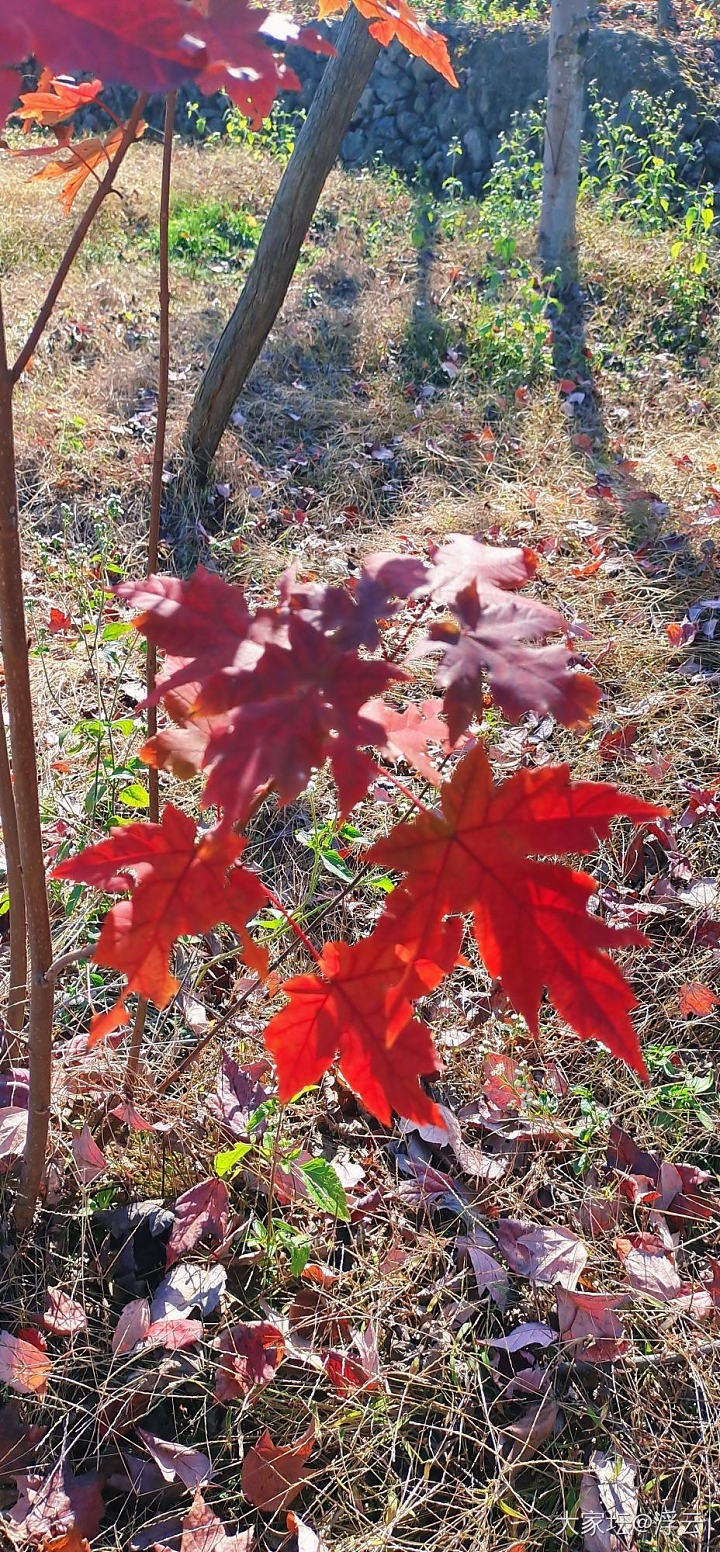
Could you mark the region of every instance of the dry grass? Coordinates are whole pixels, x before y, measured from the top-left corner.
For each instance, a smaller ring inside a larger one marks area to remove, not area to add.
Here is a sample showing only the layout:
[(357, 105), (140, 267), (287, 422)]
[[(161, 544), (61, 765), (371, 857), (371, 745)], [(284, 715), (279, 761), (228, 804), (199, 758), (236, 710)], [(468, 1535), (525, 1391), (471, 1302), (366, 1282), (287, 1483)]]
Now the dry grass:
[[(181, 431), (195, 385), (238, 288), (238, 272), (174, 264), (173, 390), (162, 564), (185, 572), (199, 557), (262, 594), (291, 560), (305, 573), (339, 576), (367, 550), (464, 530), (540, 547), (543, 593), (589, 628), (584, 650), (606, 693), (596, 728), (579, 740), (552, 726), (522, 752), (527, 760), (568, 757), (582, 777), (608, 776), (598, 745), (603, 732), (637, 719), (631, 763), (613, 770), (635, 790), (661, 798), (677, 821), (691, 784), (707, 784), (719, 771), (716, 682), (698, 672), (687, 678), (664, 630), (694, 602), (718, 594), (714, 485), (720, 484), (719, 369), (716, 334), (703, 367), (647, 344), (669, 247), (583, 215), (587, 351), (571, 373), (588, 375), (586, 398), (571, 418), (550, 374), (519, 399), (465, 363), (452, 381), (417, 349), (419, 307), (461, 351), (476, 316), (485, 253), (471, 216), (427, 258), (413, 246), (413, 193), (391, 179), (335, 173), (330, 179), (282, 317), (239, 405), (245, 424), (227, 432), (213, 488), (198, 494), (180, 479)], [(339, 1399), (317, 1371), (293, 1359), (251, 1407), (220, 1415), (213, 1401), (210, 1338), (196, 1359), (111, 1360), (112, 1294), (97, 1272), (98, 1228), (65, 1194), (44, 1213), (39, 1244), (7, 1266), (2, 1323), (37, 1309), (46, 1282), (58, 1282), (89, 1309), (90, 1333), (59, 1345), (49, 1403), (46, 1462), (67, 1442), (77, 1470), (96, 1462), (98, 1397), (154, 1382), (163, 1401), (148, 1423), (214, 1454), (213, 1504), (227, 1522), (251, 1523), (239, 1486), (241, 1453), (267, 1424), (274, 1438), (294, 1438), (314, 1417), (318, 1442), (301, 1511), (339, 1552), (384, 1548), (555, 1549), (579, 1546), (578, 1485), (591, 1448), (613, 1446), (637, 1463), (645, 1552), (696, 1552), (717, 1544), (720, 1390), (713, 1323), (671, 1317), (639, 1302), (628, 1316), (633, 1359), (602, 1370), (559, 1363), (554, 1383), (565, 1426), (519, 1467), (509, 1464), (503, 1430), (517, 1412), (491, 1378), (485, 1341), (518, 1320), (546, 1318), (553, 1296), (515, 1279), (510, 1319), (477, 1297), (455, 1258), (453, 1214), (415, 1211), (398, 1191), (398, 1139), (381, 1136), (333, 1084), (293, 1105), (284, 1123), (288, 1138), (314, 1152), (345, 1147), (383, 1198), (374, 1215), (344, 1237), (297, 1206), (284, 1216), (342, 1271), (328, 1310), (378, 1330), (387, 1388), (373, 1397)], [(159, 175), (158, 148), (144, 145), (126, 164), (120, 194), (106, 210), (18, 397), (18, 432), (45, 816), (72, 849), (114, 811), (123, 777), (109, 776), (109, 792), (90, 790), (101, 760), (87, 723), (130, 721), (115, 733), (114, 768), (131, 768), (140, 735), (133, 717), (142, 665), (132, 638), (106, 642), (94, 630), (48, 636), (49, 608), (67, 610), (77, 627), (98, 621), (108, 562), (142, 573), (157, 350), (157, 305), (152, 233)], [(565, 1141), (518, 1148), (500, 1182), (477, 1189), (476, 1211), (490, 1224), (498, 1213), (581, 1228), (587, 1195), (604, 1187), (604, 1152), (611, 1119), (667, 1158), (720, 1168), (715, 1095), (697, 1101), (683, 1080), (717, 1067), (717, 1022), (680, 1019), (677, 990), (687, 979), (717, 984), (717, 950), (694, 946), (692, 905), (649, 924), (650, 947), (629, 957), (644, 1045), (656, 1053), (649, 1090), (593, 1048), (577, 1046), (548, 1016), (538, 1045), (490, 994), (482, 970), (471, 966), (432, 1010), (447, 1068), (442, 1091), (458, 1106), (478, 1097), (486, 1051), (505, 1051), (522, 1061), (556, 1120), (570, 1129)], [(267, 1002), (246, 992), (231, 946), (221, 938), (188, 949), (182, 973), (218, 1026), (201, 1059), (156, 1098), (196, 1039), (185, 1003), (153, 1019), (137, 1108), (173, 1124), (167, 1135), (105, 1128), (103, 1139), (118, 1197), (172, 1197), (207, 1171), (216, 1144), (201, 1097), (216, 1079), (218, 1043), (257, 1059)], [(26, 186), (24, 168), (2, 164), (0, 264), (14, 344), (21, 342), (66, 236), (51, 193)], [(263, 216), (278, 178), (277, 167), (246, 152), (178, 148), (175, 193), (189, 201), (217, 198)], [(289, 905), (306, 903), (311, 867), (294, 834), (309, 812), (263, 815), (252, 845)], [(231, 1269), (231, 1308), (239, 1315), (285, 1309), (297, 1287), (282, 1253), (258, 1265), (251, 1252)], [(69, 1116), (101, 1117), (107, 1086), (122, 1088), (122, 1050), (107, 1053), (92, 1085), (79, 1068), (53, 1129), (59, 1181), (68, 1178)], [(102, 988), (86, 966), (62, 982), (58, 1036), (78, 1034)], [(123, 1546), (156, 1507), (118, 1489), (96, 1552)], [(682, 833), (683, 854), (694, 877), (718, 876), (717, 824)], [(610, 1234), (592, 1241), (587, 1285), (610, 1293), (625, 1286)], [(324, 933), (367, 918), (367, 896), (350, 916), (328, 879), (315, 896)], [(85, 938), (92, 903), (76, 900), (68, 916), (59, 896), (54, 910), (58, 953)], [(600, 882), (622, 888), (626, 835), (600, 856)], [(718, 1228), (715, 1219), (688, 1237), (690, 1264), (700, 1266)], [(519, 755), (508, 730), (490, 719), (489, 732), (507, 769)], [(266, 1211), (241, 1184), (235, 1202), (242, 1220)], [(613, 500), (588, 496), (598, 467), (609, 469)], [(559, 1098), (543, 1092), (552, 1063), (567, 1081)], [(488, 422), (496, 434), (490, 463), (477, 436)], [(588, 539), (602, 543), (606, 563), (593, 574)], [(702, 669), (720, 666), (711, 640), (702, 645)], [(331, 815), (332, 793), (320, 783), (316, 811)], [(259, 1535), (273, 1552), (282, 1539), (276, 1524)], [(655, 762), (668, 753), (673, 759), (661, 779)], [(369, 831), (385, 819), (367, 810)]]

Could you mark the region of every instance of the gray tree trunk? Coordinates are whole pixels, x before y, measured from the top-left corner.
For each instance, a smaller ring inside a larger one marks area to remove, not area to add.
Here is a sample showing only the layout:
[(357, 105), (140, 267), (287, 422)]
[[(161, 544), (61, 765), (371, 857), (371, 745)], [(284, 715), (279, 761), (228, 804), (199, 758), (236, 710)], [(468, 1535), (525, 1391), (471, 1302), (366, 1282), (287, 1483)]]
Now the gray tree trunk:
[(357, 104), (368, 81), (380, 49), (359, 12), (351, 4), (340, 33), (337, 56), (328, 63), (269, 212), (248, 277), (236, 307), (225, 328), (198, 389), (188, 420), (185, 445), (191, 460), (198, 470), (205, 473), (217, 450), (236, 399), (265, 342), (285, 298), (307, 232), (328, 175), (334, 163)]
[(563, 283), (570, 283), (577, 274), (577, 247), (576, 222), (581, 144), (584, 113), (585, 64), (588, 35), (588, 0), (552, 0), (549, 45), (547, 112), (545, 132), (543, 191), (539, 242), (540, 254), (548, 270), (560, 269)]

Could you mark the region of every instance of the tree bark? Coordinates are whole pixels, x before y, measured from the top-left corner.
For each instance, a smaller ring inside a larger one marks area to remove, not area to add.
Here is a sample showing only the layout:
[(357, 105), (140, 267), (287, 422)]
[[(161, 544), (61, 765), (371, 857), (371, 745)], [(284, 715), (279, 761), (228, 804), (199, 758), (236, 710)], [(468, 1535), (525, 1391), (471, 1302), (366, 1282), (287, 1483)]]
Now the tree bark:
[(544, 151), (543, 193), (539, 242), (540, 255), (549, 271), (559, 268), (564, 286), (571, 283), (577, 276), (577, 249), (576, 220), (581, 146), (584, 112), (585, 63), (588, 35), (588, 0), (552, 0), (549, 46), (547, 110)]
[(334, 163), (358, 101), (368, 81), (380, 48), (354, 5), (350, 6), (340, 33), (337, 56), (328, 63), (269, 212), (251, 269), (236, 307), (222, 335), (196, 395), (187, 425), (186, 444), (191, 461), (204, 474), (217, 450), (236, 399), (265, 342), (285, 298), (306, 235), (325, 182)]

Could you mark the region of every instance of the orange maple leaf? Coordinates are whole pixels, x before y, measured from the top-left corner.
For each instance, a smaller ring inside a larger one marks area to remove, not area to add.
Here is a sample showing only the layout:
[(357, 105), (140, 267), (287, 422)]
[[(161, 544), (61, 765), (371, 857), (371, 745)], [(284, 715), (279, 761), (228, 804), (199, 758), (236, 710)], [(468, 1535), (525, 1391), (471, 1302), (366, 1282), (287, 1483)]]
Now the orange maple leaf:
[[(105, 138), (95, 137), (68, 145), (66, 156), (52, 160), (31, 177), (31, 181), (66, 178), (60, 196), (60, 200), (66, 213), (70, 214), (74, 201), (89, 176), (101, 167), (103, 175), (119, 148), (126, 130), (121, 125)], [(135, 139), (141, 138), (147, 127), (146, 122), (140, 122), (137, 128)]]
[(407, 908), (412, 954), (422, 951), (426, 975), (434, 957), (439, 968), (448, 969), (447, 918), (472, 912), (476, 941), (490, 975), (501, 980), (504, 991), (535, 1034), (544, 987), (558, 1012), (582, 1038), (596, 1038), (645, 1077), (646, 1069), (629, 1012), (637, 1003), (620, 970), (606, 952), (614, 945), (642, 941), (636, 933), (614, 931), (586, 909), (597, 885), (590, 877), (554, 862), (530, 860), (562, 852), (590, 853), (609, 832), (610, 820), (621, 814), (642, 822), (662, 811), (607, 784), (572, 783), (566, 765), (521, 771), (496, 787), (483, 746), (479, 743), (461, 762), (440, 795), (441, 810), (399, 825), (369, 853), (372, 860), (407, 875), (396, 899), (389, 902), (392, 932), (381, 917), (375, 932), (396, 940), (398, 954), (402, 955), (403, 905)]
[(95, 962), (125, 974), (128, 985), (110, 1011), (92, 1018), (90, 1045), (128, 1021), (125, 999), (131, 991), (149, 998), (162, 1009), (180, 986), (168, 967), (173, 942), (184, 933), (201, 934), (223, 921), (239, 933), (245, 961), (262, 974), (266, 970), (267, 954), (252, 941), (247, 930), (247, 923), (267, 899), (258, 877), (237, 864), (246, 842), (228, 832), (212, 831), (199, 837), (193, 820), (168, 803), (160, 824), (137, 823), (113, 829), (109, 837), (55, 868), (53, 877), (88, 884), (112, 893), (131, 892), (131, 899), (118, 902), (106, 916), (93, 956)]
[(13, 116), (23, 121), (26, 132), (30, 129), (33, 123), (41, 127), (52, 128), (67, 121), (82, 106), (95, 100), (102, 89), (102, 83), (98, 78), (89, 82), (77, 84), (55, 77), (49, 71), (45, 71), (39, 81), (37, 91), (20, 95), (20, 107), (15, 110)]
[[(454, 87), (459, 85), (452, 67), (445, 38), (433, 29), (403, 0), (353, 0), (359, 12), (372, 23), (369, 28), (370, 34), (382, 45), (387, 47), (394, 37), (413, 55), (426, 61)], [(334, 13), (346, 10), (350, 0), (320, 0), (318, 15), (321, 20)]]

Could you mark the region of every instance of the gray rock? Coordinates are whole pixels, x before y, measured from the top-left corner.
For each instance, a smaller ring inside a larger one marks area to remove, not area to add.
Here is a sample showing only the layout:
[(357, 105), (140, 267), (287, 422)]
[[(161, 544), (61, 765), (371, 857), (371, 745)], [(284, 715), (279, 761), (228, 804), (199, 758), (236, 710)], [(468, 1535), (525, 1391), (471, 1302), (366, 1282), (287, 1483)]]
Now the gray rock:
[(720, 172), (720, 138), (711, 141), (705, 148), (705, 162), (711, 173), (716, 173)]
[(471, 171), (475, 172), (487, 168), (491, 165), (490, 145), (486, 131), (479, 124), (469, 129), (462, 137), (463, 150)]

